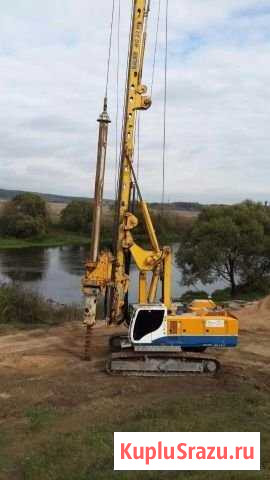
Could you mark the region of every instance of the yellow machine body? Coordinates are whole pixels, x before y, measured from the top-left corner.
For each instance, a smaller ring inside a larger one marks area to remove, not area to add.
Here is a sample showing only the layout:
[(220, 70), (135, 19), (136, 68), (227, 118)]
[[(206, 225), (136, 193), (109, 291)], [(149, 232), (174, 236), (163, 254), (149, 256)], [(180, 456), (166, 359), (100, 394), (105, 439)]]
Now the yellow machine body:
[(194, 313), (188, 313), (177, 316), (170, 316), (169, 314), (167, 318), (166, 333), (167, 338), (176, 337), (180, 337), (179, 342), (181, 346), (194, 348), (199, 347), (232, 347), (236, 346), (238, 337), (238, 319), (232, 314), (230, 312), (217, 310), (219, 311), (210, 311), (202, 313), (198, 312)]
[(236, 346), (238, 338), (238, 320), (233, 314), (225, 310), (221, 310), (216, 307), (209, 311), (205, 310), (200, 312), (180, 312), (176, 314), (170, 314), (167, 309), (163, 304), (143, 305), (137, 304), (133, 310), (129, 332), (129, 340), (134, 345), (164, 347), (179, 347), (184, 350), (186, 349), (201, 350), (210, 347), (232, 347)]

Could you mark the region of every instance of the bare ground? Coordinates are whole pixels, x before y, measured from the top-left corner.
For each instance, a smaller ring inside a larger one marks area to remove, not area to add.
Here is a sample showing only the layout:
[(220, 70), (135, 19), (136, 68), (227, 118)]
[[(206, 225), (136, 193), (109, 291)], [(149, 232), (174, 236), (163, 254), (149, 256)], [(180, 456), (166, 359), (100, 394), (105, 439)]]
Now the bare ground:
[(107, 329), (101, 322), (93, 331), (91, 352), (92, 358), (90, 362), (83, 361), (84, 327), (77, 323), (66, 324), (59, 327), (21, 332), (0, 337), (0, 422), (5, 421), (7, 415), (15, 416), (28, 401), (33, 405), (47, 402), (59, 405), (68, 403), (73, 404), (86, 402), (90, 399), (109, 399), (122, 389), (127, 393), (123, 402), (129, 403), (135, 391), (142, 396), (142, 403), (148, 403), (149, 399), (162, 396), (162, 392), (181, 390), (184, 382), (186, 388), (199, 389), (222, 389), (226, 386), (235, 387), (238, 382), (246, 381), (258, 384), (258, 388), (263, 387), (270, 388), (270, 296), (262, 301), (245, 308), (238, 312), (241, 331), (239, 348), (232, 350), (218, 350), (210, 353), (220, 359), (223, 369), (215, 378), (186, 378), (182, 382), (174, 378), (151, 379), (151, 389), (149, 389), (149, 379), (113, 378), (107, 375), (104, 370), (105, 361), (108, 354), (108, 337), (118, 330), (114, 328)]
[[(90, 362), (85, 362), (82, 355), (84, 342), (84, 327), (77, 323), (66, 324), (58, 327), (6, 334), (0, 337), (0, 431), (12, 436), (10, 432), (16, 432), (16, 437), (10, 439), (8, 454), (11, 458), (20, 459), (27, 457), (27, 451), (33, 449), (32, 436), (24, 433), (27, 423), (27, 412), (37, 409), (50, 408), (65, 412), (65, 417), (57, 416), (53, 428), (56, 433), (79, 432), (83, 425), (105, 424), (116, 420), (120, 422), (128, 421), (131, 410), (147, 408), (162, 404), (167, 405), (173, 399), (191, 395), (200, 397), (230, 392), (237, 393), (243, 385), (259, 391), (270, 391), (270, 296), (262, 301), (245, 308), (239, 312), (241, 329), (240, 344), (237, 349), (224, 351), (218, 350), (212, 352), (222, 363), (222, 370), (214, 377), (184, 376), (180, 378), (128, 378), (111, 377), (106, 374), (104, 367), (108, 352), (108, 337), (116, 332), (115, 328), (108, 329), (101, 323), (93, 330), (91, 352), (92, 358)], [(1, 477), (0, 470), (0, 479), (22, 479), (21, 473)], [(42, 432), (35, 437), (35, 442), (47, 442)]]

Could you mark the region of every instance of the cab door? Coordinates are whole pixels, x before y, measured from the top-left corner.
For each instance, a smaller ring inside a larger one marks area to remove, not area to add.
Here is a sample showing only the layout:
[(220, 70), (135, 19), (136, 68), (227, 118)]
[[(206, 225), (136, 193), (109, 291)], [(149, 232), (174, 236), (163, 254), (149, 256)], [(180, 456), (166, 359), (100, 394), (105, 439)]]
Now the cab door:
[(138, 309), (131, 323), (130, 327), (130, 339), (133, 344), (140, 344), (151, 345), (153, 341), (159, 338), (164, 335), (164, 325), (166, 313), (166, 307), (159, 307), (153, 308), (153, 307)]

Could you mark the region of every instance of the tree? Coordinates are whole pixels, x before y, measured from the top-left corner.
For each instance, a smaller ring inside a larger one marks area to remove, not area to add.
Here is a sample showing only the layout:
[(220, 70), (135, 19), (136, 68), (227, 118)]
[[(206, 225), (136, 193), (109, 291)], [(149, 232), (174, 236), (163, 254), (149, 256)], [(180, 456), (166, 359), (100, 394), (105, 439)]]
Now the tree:
[(170, 241), (171, 238), (178, 237), (182, 235), (190, 229), (193, 222), (192, 217), (186, 217), (176, 212), (168, 210), (153, 210), (150, 212), (154, 227), (156, 231), (158, 238), (164, 239), (166, 241)]
[(46, 223), (48, 220), (48, 214), (46, 202), (40, 195), (32, 193), (24, 193), (16, 196), (12, 201), (12, 203), (16, 209), (16, 211), (34, 218), (42, 218)]
[(270, 208), (258, 203), (247, 201), (241, 204), (230, 206), (206, 207), (201, 213), (191, 228), (182, 239), (177, 256), (177, 263), (183, 270), (183, 279), (188, 286), (200, 281), (204, 283), (212, 283), (220, 278), (224, 280), (231, 286), (231, 294), (235, 296), (237, 284), (254, 286), (268, 277), (270, 270)]
[(20, 238), (28, 238), (34, 236), (41, 236), (45, 234), (48, 226), (49, 219), (45, 200), (37, 194), (25, 193), (17, 196), (5, 204), (0, 223), (0, 230), (2, 235), (13, 236)]
[(93, 203), (89, 201), (81, 200), (74, 200), (67, 205), (61, 213), (61, 224), (64, 229), (74, 232), (89, 233), (91, 229), (91, 225), (93, 220)]
[[(158, 240), (162, 241), (162, 243), (170, 241), (176, 239), (185, 232), (189, 230), (193, 222), (193, 217), (186, 217), (177, 212), (169, 210), (153, 209), (148, 207), (150, 215)], [(139, 223), (134, 232), (134, 236), (136, 239), (136, 233), (143, 237), (147, 237), (147, 233), (146, 228), (141, 209), (139, 204), (137, 204), (135, 210), (135, 215), (138, 219)]]

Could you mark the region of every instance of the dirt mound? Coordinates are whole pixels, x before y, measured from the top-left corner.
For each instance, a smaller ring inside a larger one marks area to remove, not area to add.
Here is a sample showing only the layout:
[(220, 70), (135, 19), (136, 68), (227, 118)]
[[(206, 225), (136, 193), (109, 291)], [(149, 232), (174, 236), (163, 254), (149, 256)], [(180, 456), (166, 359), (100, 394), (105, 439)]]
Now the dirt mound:
[(267, 297), (260, 301), (256, 302), (244, 308), (239, 312), (236, 313), (240, 321), (240, 330), (246, 330), (250, 331), (265, 330), (270, 331), (270, 296)]

